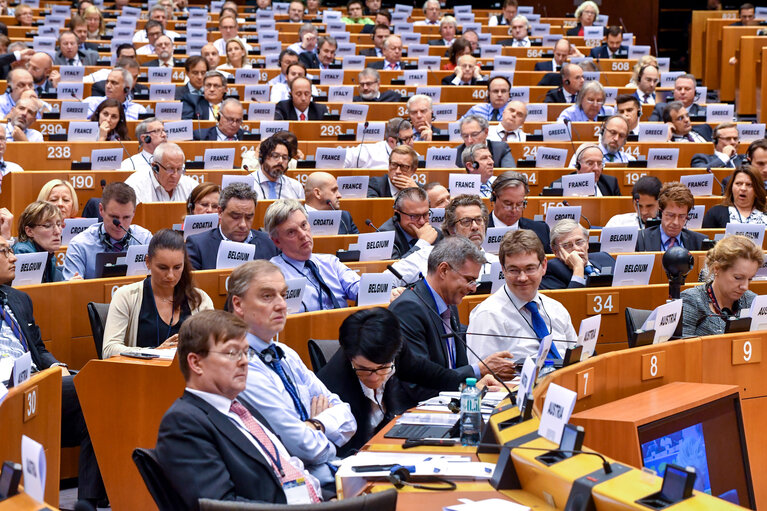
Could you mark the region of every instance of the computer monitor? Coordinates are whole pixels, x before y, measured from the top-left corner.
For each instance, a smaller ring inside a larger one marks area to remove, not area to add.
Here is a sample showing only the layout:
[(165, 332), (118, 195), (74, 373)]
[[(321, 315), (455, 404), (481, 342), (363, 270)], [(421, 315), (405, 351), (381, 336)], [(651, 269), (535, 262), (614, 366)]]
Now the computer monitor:
[(659, 474), (663, 474), (667, 464), (694, 467), (697, 474), (694, 489), (719, 497), (744, 507), (755, 509), (755, 504), (740, 404), (736, 393), (638, 427), (638, 435), (641, 448), (643, 465), (654, 470)]

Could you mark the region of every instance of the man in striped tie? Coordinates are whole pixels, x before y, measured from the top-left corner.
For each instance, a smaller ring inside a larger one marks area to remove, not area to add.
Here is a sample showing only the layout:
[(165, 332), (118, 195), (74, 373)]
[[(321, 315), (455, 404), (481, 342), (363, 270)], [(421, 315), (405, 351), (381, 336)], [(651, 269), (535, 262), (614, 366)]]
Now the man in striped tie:
[(243, 320), (227, 312), (210, 310), (189, 319), (180, 329), (178, 348), (179, 365), (186, 382), (184, 394), (165, 413), (160, 426), (156, 448), (157, 456), (167, 478), (188, 509), (196, 509), (198, 498), (295, 504), (320, 502), (318, 481), (305, 471), (300, 460), (290, 455), (265, 418), (247, 402), (237, 399), (247, 384), (249, 347), (246, 337), (248, 326)]

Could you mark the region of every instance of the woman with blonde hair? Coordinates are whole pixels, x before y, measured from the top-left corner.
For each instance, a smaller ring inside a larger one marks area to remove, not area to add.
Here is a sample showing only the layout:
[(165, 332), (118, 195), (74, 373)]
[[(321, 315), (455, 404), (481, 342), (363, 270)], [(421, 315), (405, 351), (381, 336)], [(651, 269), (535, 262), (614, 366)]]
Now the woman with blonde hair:
[(64, 221), (68, 218), (75, 218), (79, 216), (79, 204), (76, 192), (72, 184), (65, 180), (55, 179), (46, 183), (41, 189), (36, 200), (50, 202), (59, 208)]
[(100, 39), (105, 33), (106, 28), (103, 16), (100, 10), (95, 6), (90, 6), (85, 9), (82, 16), (85, 20), (88, 33), (87, 38), (90, 39)]
[(244, 68), (245, 69), (249, 69), (253, 67), (247, 60), (247, 50), (243, 42), (237, 38), (232, 38), (227, 41), (225, 45), (226, 55), (226, 63), (221, 65), (216, 68), (218, 70), (228, 70)]

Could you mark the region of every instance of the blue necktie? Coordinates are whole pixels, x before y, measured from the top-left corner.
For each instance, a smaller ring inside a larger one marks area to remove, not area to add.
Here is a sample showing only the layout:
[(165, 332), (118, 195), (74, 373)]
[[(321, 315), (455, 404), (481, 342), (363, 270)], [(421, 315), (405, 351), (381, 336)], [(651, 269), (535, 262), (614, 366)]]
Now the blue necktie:
[(277, 199), (276, 187), (276, 183), (272, 181), (267, 181), (268, 189), (269, 189), (268, 194), (268, 199)]
[(321, 276), (317, 266), (312, 260), (307, 260), (304, 265), (309, 269), (320, 288), (319, 299), (320, 310), (324, 309), (323, 293), (327, 294), (332, 304), (332, 308), (341, 308), (341, 306), (327, 284)]
[(589, 264), (585, 266), (584, 270), (587, 276), (595, 275), (599, 275), (599, 272), (593, 265)]
[(275, 371), (281, 380), (285, 388), (291, 396), (292, 401), (301, 421), (305, 421), (310, 418), (303, 404), (300, 399), (298, 392), (295, 386), (285, 373), (281, 365), (280, 357), (282, 350), (278, 350), (276, 345), (270, 344), (266, 349), (262, 351), (263, 361)]
[(25, 352), (28, 351), (28, 347), (21, 330), (20, 326), (13, 316), (6, 309), (5, 305), (0, 305), (0, 320), (4, 321), (10, 328), (13, 335), (17, 337)]
[(491, 113), (491, 117), (490, 120), (493, 121), (498, 121), (499, 119), (499, 110), (497, 109), (493, 109)]
[[(530, 312), (532, 320), (532, 325), (536, 336), (541, 340), (550, 333), (546, 324), (539, 312), (537, 303), (530, 301), (524, 307)], [(559, 359), (561, 358), (552, 340), (547, 358), (552, 358)]]

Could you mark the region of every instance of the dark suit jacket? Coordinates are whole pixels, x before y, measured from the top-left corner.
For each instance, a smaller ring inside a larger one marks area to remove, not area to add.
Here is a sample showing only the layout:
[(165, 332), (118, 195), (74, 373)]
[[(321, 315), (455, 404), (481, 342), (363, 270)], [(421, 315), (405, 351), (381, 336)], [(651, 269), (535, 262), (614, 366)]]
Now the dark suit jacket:
[[(293, 105), (292, 99), (287, 99), (277, 103), (275, 110), (275, 120), (291, 120), (296, 121), (299, 120)], [(312, 101), (309, 105), (307, 110), (308, 114), (308, 120), (322, 120), (324, 115), (328, 112), (327, 106), (322, 104), (316, 103)]]
[[(550, 245), (550, 231), (549, 227), (545, 222), (532, 220), (524, 217), (519, 218), (519, 228), (522, 229), (532, 230), (541, 240), (544, 247), (544, 251), (549, 254), (552, 253)], [(488, 225), (488, 227), (495, 227), (493, 216), (490, 214)]]
[[(171, 485), (184, 501), (187, 509), (198, 509), (197, 502), (199, 498), (236, 501), (256, 501), (272, 503), (286, 503), (286, 497), (281, 484), (269, 462), (253, 444), (226, 415), (222, 414), (202, 399), (189, 392), (184, 393), (163, 416), (159, 430), (156, 451), (160, 463)], [(268, 428), (268, 422), (254, 409), (243, 403), (255, 418)]]
[[(636, 252), (649, 251), (662, 251), (661, 240), (660, 226), (653, 226), (640, 231), (636, 248)], [(680, 236), (683, 246), (688, 250), (701, 250), (703, 240), (707, 239), (706, 235), (692, 231), (683, 228)]]
[(436, 39), (434, 40), (430, 40), (426, 43), (429, 45), (440, 46), (451, 46), (443, 39)]
[[(148, 61), (143, 64), (143, 66), (148, 67), (159, 67), (160, 63), (159, 59), (154, 59)], [(176, 59), (174, 56), (174, 60), (173, 63), (174, 67), (183, 67), (184, 65), (184, 61), (182, 60)]]
[(350, 212), (345, 210), (341, 210), (342, 212), (341, 220), (341, 224), (339, 228), (339, 235), (344, 234), (359, 234), (359, 231), (352, 218)]
[(16, 62), (16, 58), (14, 53), (8, 53), (0, 55), (0, 79), (4, 80), (7, 78), (7, 74), (10, 72), (12, 63)]
[(367, 197), (392, 197), (391, 192), (388, 181), (388, 176), (389, 175), (385, 174), (381, 176), (370, 177), (368, 186)]
[(98, 52), (99, 50), (99, 44), (90, 42), (84, 42), (86, 43), (81, 43), (80, 48), (81, 49), (94, 51)]
[(537, 71), (546, 71), (550, 72), (553, 71), (553, 64), (551, 60), (545, 60), (547, 61), (539, 62), (535, 63), (534, 70)]
[(578, 36), (582, 26), (579, 22), (577, 25), (567, 30), (566, 35), (569, 36)]
[[(222, 239), (218, 226), (208, 231), (189, 236), (186, 241), (186, 245), (189, 259), (194, 269), (198, 270), (207, 269), (215, 269), (218, 249)], [(264, 259), (268, 260), (278, 254), (277, 250), (268, 235), (260, 231), (251, 230), (254, 236), (249, 243), (256, 246), (254, 259)]]
[[(557, 258), (548, 259), (547, 270), (540, 284), (540, 289), (583, 288), (584, 284), (571, 281), (573, 272), (564, 262)], [(603, 267), (609, 267), (614, 268), (615, 261), (608, 253), (602, 252), (588, 253), (589, 263), (597, 269), (601, 271)]]
[[(425, 282), (421, 279), (412, 289), (408, 289), (389, 305), (389, 310), (399, 319), (404, 342), (408, 345), (408, 356), (415, 357), (424, 371), (437, 370), (433, 366), (449, 369), (449, 358), (445, 340), (441, 337), (445, 334), (444, 326), (437, 312), (433, 297)], [(457, 373), (460, 382), (467, 378), (475, 376), (473, 368), (468, 363), (465, 345), (461, 340), (454, 340), (456, 359), (456, 369), (452, 372)], [(417, 402), (437, 395), (442, 382), (435, 380), (432, 386), (402, 383), (411, 400)], [(461, 333), (463, 329), (459, 322), (457, 308), (449, 305), (451, 312), (451, 327)], [(433, 312), (426, 310), (427, 303)]]
[[(442, 85), (453, 86), (452, 79), (453, 81), (456, 77), (456, 73), (452, 73), (454, 74), (444, 77), (441, 81)], [(478, 80), (475, 78), (473, 76), (469, 85), (472, 85), (483, 84), (487, 82), (484, 80)]]
[[(92, 96), (97, 96), (101, 97), (106, 96), (105, 90), (106, 80), (100, 80), (92, 84), (91, 93)], [(148, 94), (149, 92), (149, 88), (147, 85), (139, 83), (135, 83), (133, 89), (132, 88), (133, 93)]]
[[(364, 48), (366, 49), (362, 49), (359, 51), (359, 55), (369, 57), (378, 57), (378, 55), (375, 48)], [(364, 28), (363, 31), (364, 33)]]
[[(599, 179), (596, 184), (603, 196), (621, 196), (621, 193), (617, 178), (606, 174), (603, 171)], [(557, 188), (562, 188), (561, 179), (558, 179), (550, 184), (550, 187)], [(570, 175), (573, 175), (577, 172), (571, 172)]]
[(541, 79), (538, 83), (538, 86), (549, 86), (562, 87), (562, 75), (558, 72), (547, 72)]
[(183, 105), (182, 108), (182, 119), (187, 120), (187, 119), (196, 120), (209, 120), (210, 110), (210, 105), (206, 99), (202, 96), (193, 95), (189, 94), (185, 94), (181, 100)]
[[(216, 126), (214, 126), (209, 128), (194, 130), (193, 135), (193, 139), (195, 140), (216, 141), (217, 139)], [(243, 129), (239, 129), (235, 136), (236, 140), (242, 140), (244, 133)]]
[[(516, 163), (507, 142), (495, 141), (487, 140), (488, 147), (493, 157), (494, 165), (495, 168), (506, 168), (515, 167)], [(457, 147), (456, 166), (463, 168), (462, 159), (462, 153), (466, 147), (464, 143)]]
[(103, 221), (99, 211), (99, 206), (101, 203), (101, 197), (89, 199), (83, 208), (82, 217), (87, 218), (98, 218), (98, 221)]
[[(87, 66), (92, 66), (96, 65), (99, 58), (98, 52), (90, 50), (86, 50), (78, 49), (78, 55), (82, 65)], [(64, 57), (60, 51), (55, 54), (54, 61), (54, 65), (68, 65), (68, 59)]]
[(728, 206), (719, 204), (712, 207), (705, 213), (702, 224), (702, 228), (726, 228), (726, 226), (730, 221)]
[(562, 87), (558, 87), (547, 92), (543, 103), (568, 103), (567, 98), (566, 100), (565, 94)]
[[(717, 156), (713, 154), (697, 153), (692, 157), (690, 166), (696, 168), (706, 168), (711, 167), (718, 168), (725, 167), (725, 163)], [(745, 155), (736, 155), (732, 160), (735, 169), (746, 163), (746, 159)]]
[(403, 100), (401, 95), (395, 91), (391, 90), (380, 92), (380, 96), (376, 99), (370, 100), (365, 99), (360, 96), (354, 96), (353, 101), (356, 102), (402, 102)]
[(320, 69), (320, 63), (317, 53), (307, 51), (303, 52), (299, 55), (299, 62), (305, 65), (307, 69)]
[[(383, 70), (385, 61), (384, 60), (380, 60), (367, 65), (367, 67), (374, 69), (381, 70)], [(404, 62), (400, 62), (400, 69), (404, 69)]]
[(7, 298), (7, 302), (21, 329), (23, 335), (26, 341), (34, 364), (40, 370), (46, 369), (58, 361), (46, 348), (42, 340), (40, 330), (34, 319), (33, 305), (29, 295), (22, 291), (17, 290), (8, 285), (0, 285), (0, 297), (4, 294)]
[[(380, 226), (379, 231), (384, 232), (393, 231), (395, 232), (394, 243), (394, 247), (392, 255), (392, 259), (400, 259), (405, 257), (415, 250), (410, 247), (405, 231), (401, 227), (399, 221), (393, 216), (383, 224)], [(435, 244), (439, 242), (443, 237), (443, 234), (441, 230), (437, 228), (438, 236), (434, 243)]]
[[(600, 46), (592, 48), (589, 55), (591, 58), (604, 59), (610, 59), (610, 54), (607, 46), (608, 45), (604, 44)], [(628, 46), (621, 45), (619, 49), (615, 58), (628, 58)]]
[[(663, 112), (667, 104), (668, 103), (662, 102), (657, 102), (649, 118), (649, 122), (662, 122), (663, 116)], [(706, 115), (706, 108), (701, 106), (694, 102), (687, 110), (689, 115), (691, 116)], [(656, 95), (656, 101), (660, 99)]]
[(188, 94), (191, 96), (189, 89), (186, 85), (178, 85), (180, 86), (176, 86), (174, 99), (178, 101), (182, 100), (184, 96)]

